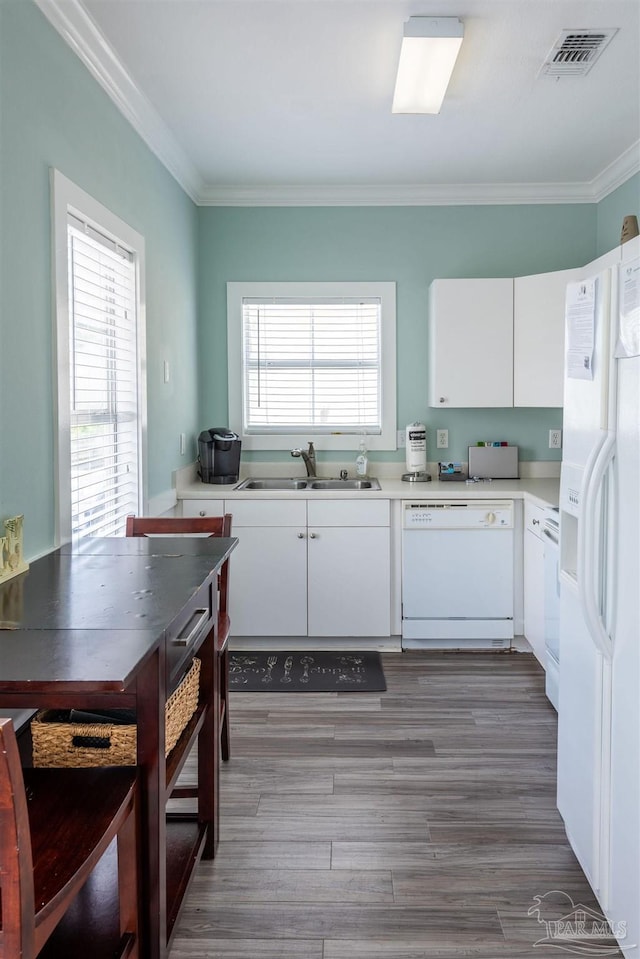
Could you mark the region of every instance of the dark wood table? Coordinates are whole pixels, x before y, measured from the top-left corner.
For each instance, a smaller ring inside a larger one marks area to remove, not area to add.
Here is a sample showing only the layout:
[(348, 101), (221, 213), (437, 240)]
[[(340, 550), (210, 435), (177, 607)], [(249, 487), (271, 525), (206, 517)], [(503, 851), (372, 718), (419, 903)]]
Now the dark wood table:
[[(32, 563), (28, 572), (0, 586), (0, 715), (5, 708), (135, 708), (137, 715), (137, 758), (141, 775), (141, 811), (143, 903), (141, 957), (164, 958), (182, 900), (197, 860), (214, 855), (218, 834), (219, 704), (217, 700), (216, 611), (218, 569), (236, 545), (235, 538), (89, 538), (76, 547), (65, 546)], [(82, 901), (68, 916), (40, 955), (44, 959), (107, 958), (118, 935), (115, 857), (108, 856), (92, 878)], [(199, 708), (165, 761), (165, 701), (178, 684), (196, 652), (201, 661)], [(197, 815), (167, 821), (166, 804), (192, 745), (198, 741)]]

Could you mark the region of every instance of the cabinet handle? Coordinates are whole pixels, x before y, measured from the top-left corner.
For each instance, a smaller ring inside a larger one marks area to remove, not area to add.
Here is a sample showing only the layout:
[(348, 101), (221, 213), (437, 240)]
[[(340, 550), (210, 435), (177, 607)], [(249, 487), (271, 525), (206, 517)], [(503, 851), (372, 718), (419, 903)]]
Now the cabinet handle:
[(202, 625), (206, 622), (209, 617), (209, 608), (200, 608), (195, 610), (187, 626), (196, 618), (196, 622), (190, 631), (187, 636), (180, 634), (172, 640), (172, 645), (176, 646), (185, 647), (189, 646), (199, 631)]
[(317, 534), (315, 532), (311, 532), (309, 535), (310, 540), (311, 539), (313, 539), (317, 538)]
[(441, 404), (446, 402), (446, 397), (442, 397), (442, 395), (439, 399), (439, 401)]
[(534, 518), (532, 521), (532, 525), (539, 525), (540, 521), (539, 520)]
[(206, 511), (204, 510), (200, 510), (199, 512), (199, 516), (201, 517), (205, 517), (206, 515)]
[(305, 538), (305, 534), (301, 532), (300, 531), (297, 535), (298, 540), (299, 539), (303, 539)]

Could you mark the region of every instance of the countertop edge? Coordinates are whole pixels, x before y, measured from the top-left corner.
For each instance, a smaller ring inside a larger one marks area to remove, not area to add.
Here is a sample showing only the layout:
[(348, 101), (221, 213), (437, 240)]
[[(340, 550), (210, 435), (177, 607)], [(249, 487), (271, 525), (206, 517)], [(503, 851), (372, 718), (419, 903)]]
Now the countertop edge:
[(352, 500), (423, 500), (427, 499), (448, 500), (483, 500), (500, 498), (528, 500), (546, 508), (558, 506), (560, 478), (545, 478), (528, 478), (517, 480), (496, 480), (473, 483), (436, 481), (414, 484), (392, 479), (379, 479), (381, 490), (358, 491), (354, 490), (320, 491), (300, 490), (236, 491), (237, 484), (226, 486), (217, 486), (195, 482), (176, 490), (178, 500), (221, 500), (232, 501), (255, 500)]

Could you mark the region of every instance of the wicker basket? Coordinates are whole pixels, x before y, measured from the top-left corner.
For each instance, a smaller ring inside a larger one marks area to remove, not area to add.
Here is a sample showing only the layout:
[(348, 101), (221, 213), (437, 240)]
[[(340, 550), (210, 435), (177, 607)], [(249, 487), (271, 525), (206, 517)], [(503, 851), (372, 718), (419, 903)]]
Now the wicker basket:
[[(137, 725), (86, 724), (65, 722), (59, 711), (46, 710), (38, 713), (31, 722), (33, 748), (33, 765), (39, 767), (79, 767), (92, 766), (135, 765), (137, 760), (136, 739)], [(199, 689), (200, 659), (194, 658), (191, 667), (178, 687), (165, 703), (165, 756), (174, 748), (184, 729), (197, 709)]]

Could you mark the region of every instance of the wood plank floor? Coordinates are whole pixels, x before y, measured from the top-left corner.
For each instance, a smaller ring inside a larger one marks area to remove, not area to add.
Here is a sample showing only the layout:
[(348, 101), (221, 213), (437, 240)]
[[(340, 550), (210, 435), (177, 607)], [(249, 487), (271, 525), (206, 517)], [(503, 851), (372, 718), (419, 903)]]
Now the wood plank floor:
[[(599, 907), (568, 844), (555, 803), (556, 714), (544, 695), (544, 674), (532, 655), (495, 653), (406, 653), (383, 655), (388, 692), (331, 694), (231, 693), (232, 759), (222, 770), (222, 839), (215, 863), (200, 863), (177, 927), (169, 959), (547, 959), (564, 951), (541, 943), (548, 928), (528, 912), (535, 898), (557, 890), (598, 913)], [(568, 900), (557, 894), (544, 900), (543, 918), (556, 920), (566, 913)]]

